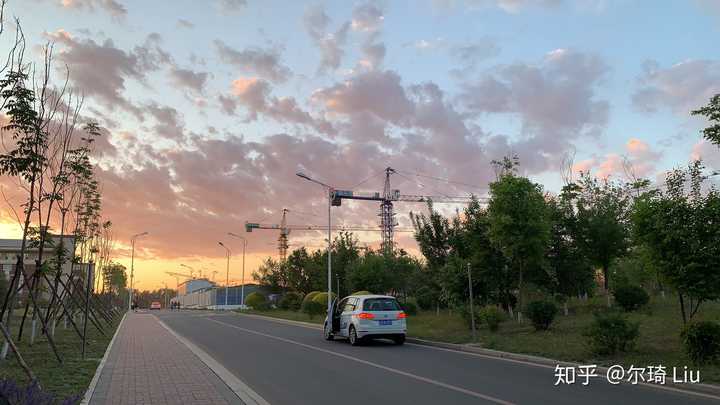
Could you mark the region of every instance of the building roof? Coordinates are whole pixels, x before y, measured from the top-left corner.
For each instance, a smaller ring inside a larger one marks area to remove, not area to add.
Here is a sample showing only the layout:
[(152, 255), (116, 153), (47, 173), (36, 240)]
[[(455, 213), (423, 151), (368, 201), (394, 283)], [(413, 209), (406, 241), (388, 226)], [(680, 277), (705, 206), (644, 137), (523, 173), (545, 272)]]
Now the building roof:
[[(0, 239), (0, 250), (19, 250), (22, 245), (22, 239)], [(61, 238), (66, 239), (70, 239), (75, 240), (75, 236), (71, 235), (65, 235)], [(55, 240), (59, 240), (60, 236), (51, 234), (49, 239)], [(34, 250), (38, 248), (28, 246), (27, 248), (30, 250)]]

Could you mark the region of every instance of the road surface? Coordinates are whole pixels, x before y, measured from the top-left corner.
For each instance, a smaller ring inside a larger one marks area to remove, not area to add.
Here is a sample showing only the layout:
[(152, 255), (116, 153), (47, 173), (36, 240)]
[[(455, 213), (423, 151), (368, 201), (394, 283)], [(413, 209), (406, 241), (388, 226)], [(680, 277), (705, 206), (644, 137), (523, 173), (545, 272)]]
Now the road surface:
[(157, 315), (172, 330), (203, 350), (272, 405), (306, 404), (319, 405), (325, 404), (362, 405), (387, 404), (477, 404), (482, 403), (513, 404), (711, 404), (719, 401), (680, 392), (643, 386), (611, 385), (601, 377), (591, 379), (588, 387), (580, 384), (555, 386), (555, 372), (553, 368), (411, 344), (396, 347), (390, 343), (378, 342), (355, 348), (344, 341), (324, 341), (319, 330), (270, 320), (233, 314), (222, 314), (206, 312), (163, 312)]

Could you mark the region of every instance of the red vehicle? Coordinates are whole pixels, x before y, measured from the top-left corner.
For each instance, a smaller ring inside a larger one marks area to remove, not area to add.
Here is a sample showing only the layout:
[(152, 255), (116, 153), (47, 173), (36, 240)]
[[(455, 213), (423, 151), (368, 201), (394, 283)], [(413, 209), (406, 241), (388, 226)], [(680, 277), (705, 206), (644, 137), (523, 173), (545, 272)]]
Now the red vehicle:
[(157, 301), (153, 301), (150, 306), (151, 311), (152, 310), (157, 309), (157, 310), (161, 309), (161, 305), (160, 302)]

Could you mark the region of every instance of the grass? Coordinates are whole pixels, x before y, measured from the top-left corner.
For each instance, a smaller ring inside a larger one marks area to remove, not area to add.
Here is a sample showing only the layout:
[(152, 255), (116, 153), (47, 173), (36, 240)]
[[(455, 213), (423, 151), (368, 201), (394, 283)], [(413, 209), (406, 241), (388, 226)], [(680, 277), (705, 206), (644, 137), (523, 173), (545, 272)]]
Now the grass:
[[(59, 321), (56, 327), (54, 341), (63, 360), (62, 364), (58, 363), (45, 336), (39, 336), (41, 326), (39, 322), (37, 326), (38, 336), (33, 346), (29, 346), (30, 325), (26, 325), (22, 342), (15, 341), (22, 356), (39, 381), (43, 389), (53, 394), (59, 399), (82, 396), (89, 385), (119, 322), (110, 327), (105, 327), (106, 336), (102, 336), (90, 322), (87, 328), (88, 340), (86, 348), (86, 360), (81, 359), (81, 346), (82, 342), (70, 324), (66, 330)], [(11, 378), (19, 384), (27, 385), (30, 381), (17, 362), (10, 349), (7, 359), (0, 362), (0, 379)], [(19, 320), (13, 322), (12, 337), (17, 338), (17, 329)], [(82, 321), (78, 318), (78, 325), (81, 329)], [(4, 342), (4, 338), (0, 337), (0, 347)]]
[[(432, 311), (408, 317), (408, 335), (418, 338), (453, 343), (472, 343), (481, 347), (503, 351), (528, 354), (585, 364), (609, 365), (620, 364), (626, 367), (633, 365), (641, 367), (663, 365), (671, 371), (673, 367), (697, 369), (686, 356), (680, 340), (680, 332), (683, 326), (678, 303), (676, 297), (668, 296), (667, 298), (653, 297), (646, 308), (627, 314), (630, 321), (640, 323), (640, 336), (633, 350), (612, 356), (599, 356), (592, 353), (587, 344), (587, 338), (582, 335), (593, 319), (592, 310), (604, 306), (604, 296), (584, 301), (574, 300), (569, 303), (570, 316), (558, 315), (548, 331), (535, 331), (529, 321), (521, 324), (511, 320), (503, 321), (498, 332), (491, 332), (483, 325), (479, 325), (477, 342), (473, 342), (471, 333), (466, 323), (457, 312), (441, 310), (439, 315)], [(324, 317), (320, 315), (311, 320), (306, 314), (291, 311), (271, 310), (262, 312), (249, 311), (261, 315), (322, 324)], [(720, 302), (707, 302), (701, 308), (696, 320), (707, 320), (720, 321)], [(699, 366), (702, 383), (720, 383), (720, 365)]]

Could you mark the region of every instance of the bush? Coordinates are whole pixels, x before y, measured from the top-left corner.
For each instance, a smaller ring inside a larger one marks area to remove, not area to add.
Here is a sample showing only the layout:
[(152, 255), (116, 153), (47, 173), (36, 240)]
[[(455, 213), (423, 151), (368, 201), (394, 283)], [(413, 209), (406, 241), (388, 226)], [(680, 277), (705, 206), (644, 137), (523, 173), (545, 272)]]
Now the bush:
[(526, 308), (527, 315), (534, 327), (538, 331), (548, 329), (553, 321), (558, 311), (557, 305), (549, 301), (533, 301), (528, 304)]
[(303, 299), (303, 295), (298, 292), (288, 292), (279, 300), (279, 306), (281, 309), (288, 310), (296, 311), (300, 309)]
[(301, 306), (305, 304), (306, 302), (311, 301), (315, 298), (314, 297), (321, 293), (321, 291), (313, 291), (309, 293), (303, 298), (303, 300)]
[[(472, 328), (472, 323), (470, 309), (470, 305), (462, 305), (457, 308), (458, 312), (465, 322), (468, 328)], [(479, 327), (482, 322), (481, 316), (483, 308), (475, 304), (474, 309), (474, 314), (476, 327)]]
[(251, 292), (245, 299), (245, 304), (253, 309), (258, 310), (265, 310), (269, 309), (269, 305), (266, 297), (262, 294), (258, 292)]
[(418, 311), (417, 306), (414, 302), (410, 301), (406, 301), (402, 302), (399, 302), (401, 307), (406, 314), (409, 315), (416, 315)]
[(56, 397), (51, 393), (43, 390), (40, 386), (37, 381), (35, 381), (26, 386), (18, 385), (15, 381), (8, 379), (4, 379), (0, 381), (0, 403), (37, 405), (56, 404), (67, 405), (79, 403), (81, 399), (80, 395), (62, 400)]
[(304, 301), (302, 305), (302, 312), (306, 313), (311, 319), (316, 315), (320, 315), (326, 312), (327, 306), (321, 303), (314, 300), (310, 300), (308, 301)]
[(415, 291), (415, 296), (418, 306), (423, 310), (429, 310), (434, 308), (436, 304), (437, 298), (437, 294), (433, 290), (426, 286), (422, 286)]
[(628, 321), (623, 314), (612, 311), (606, 312), (597, 312), (594, 317), (593, 321), (588, 329), (584, 334), (589, 340), (589, 345), (594, 353), (602, 355), (607, 355), (630, 350), (634, 344), (639, 335), (639, 324)]
[(371, 295), (372, 293), (368, 291), (362, 290), (364, 291), (358, 291), (351, 294), (351, 295), (355, 296), (356, 295)]
[(681, 335), (682, 341), (689, 358), (697, 365), (712, 363), (720, 361), (720, 323), (707, 321), (695, 322), (687, 326), (683, 331)]
[[(315, 295), (315, 296), (312, 300), (321, 304), (326, 308), (327, 308), (328, 302), (328, 293), (326, 292), (322, 292)], [(335, 299), (336, 297), (335, 293), (332, 293), (332, 295), (331, 299)]]
[(638, 286), (630, 285), (616, 287), (614, 293), (615, 301), (624, 311), (634, 311), (646, 305), (649, 301), (649, 295), (644, 289)]
[(494, 332), (498, 330), (501, 322), (505, 319), (505, 314), (501, 310), (494, 306), (489, 305), (479, 310), (479, 317), (487, 326), (490, 331)]

